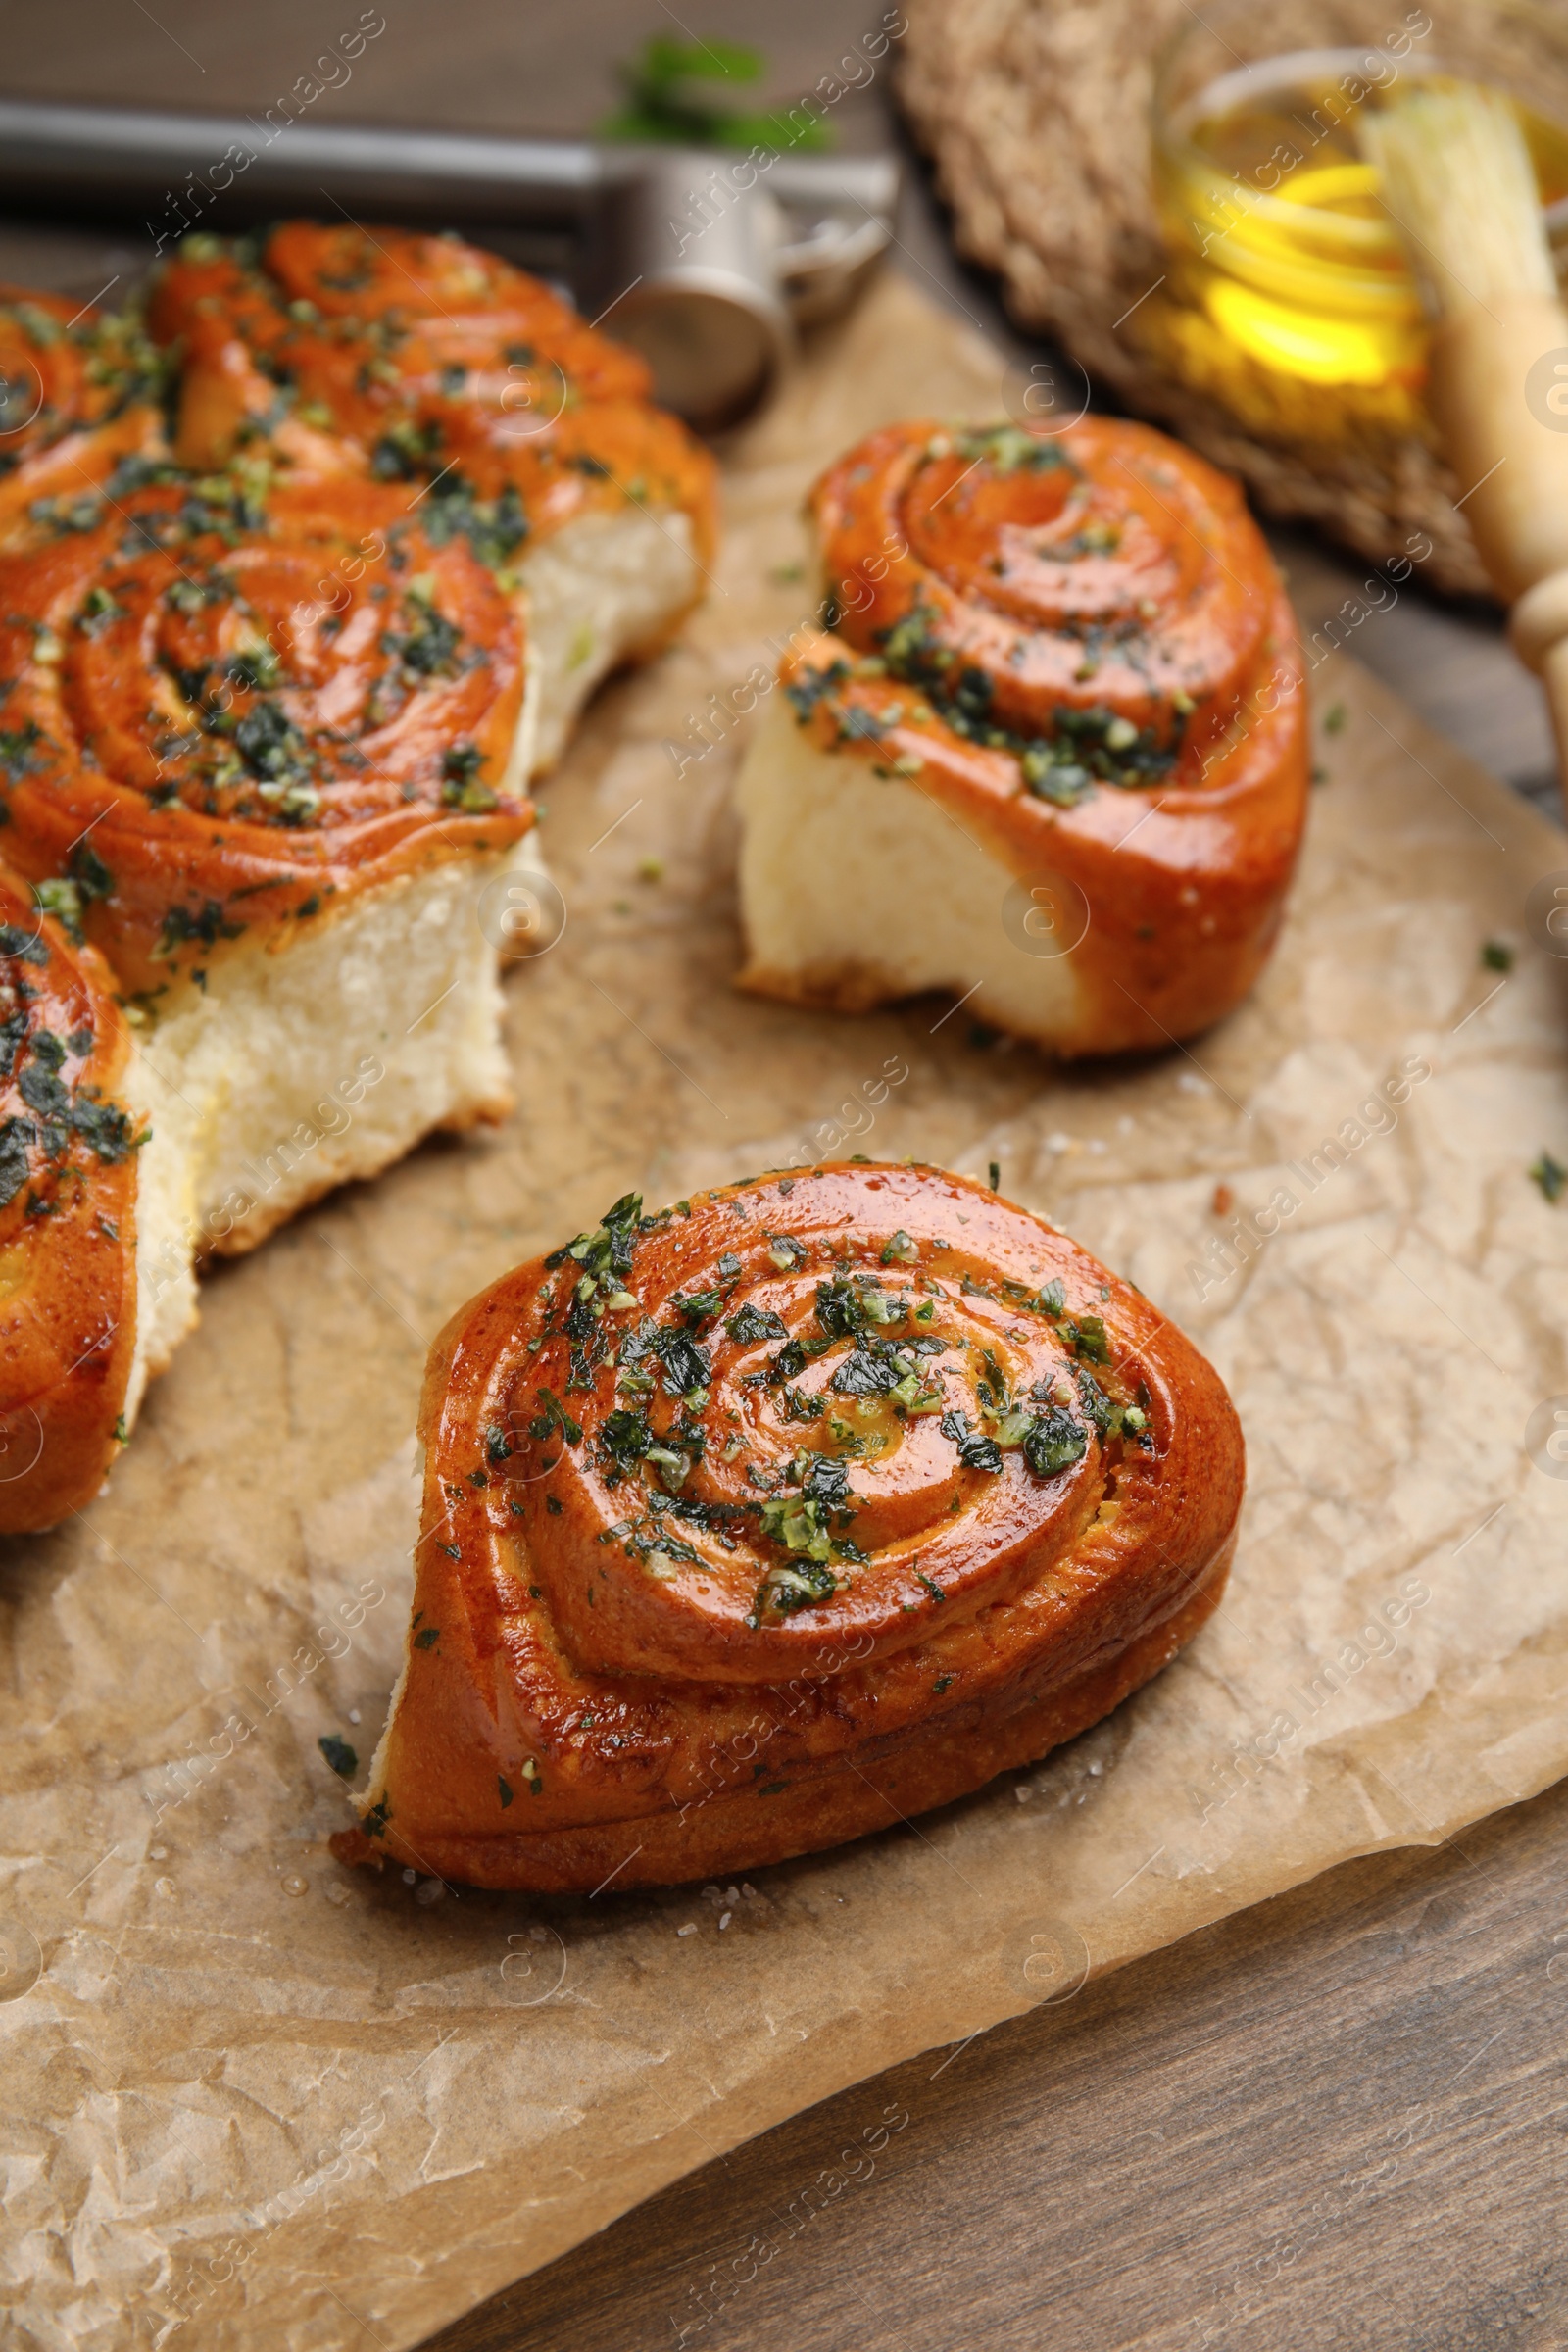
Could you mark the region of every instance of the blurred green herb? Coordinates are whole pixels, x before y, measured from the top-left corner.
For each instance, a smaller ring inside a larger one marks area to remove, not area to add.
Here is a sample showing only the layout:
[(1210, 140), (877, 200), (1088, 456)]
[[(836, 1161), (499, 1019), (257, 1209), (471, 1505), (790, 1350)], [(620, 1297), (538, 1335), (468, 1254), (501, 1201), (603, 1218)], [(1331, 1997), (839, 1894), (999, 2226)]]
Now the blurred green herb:
[(1568, 1188), (1568, 1169), (1547, 1151), (1543, 1151), (1528, 1172), (1549, 1204), (1557, 1202)]
[(802, 112), (738, 110), (710, 89), (712, 84), (756, 84), (765, 70), (761, 52), (718, 38), (688, 42), (662, 33), (652, 36), (637, 56), (616, 68), (625, 92), (624, 103), (598, 125), (598, 135), (607, 139), (747, 149), (823, 148), (830, 144), (830, 133), (822, 122)]

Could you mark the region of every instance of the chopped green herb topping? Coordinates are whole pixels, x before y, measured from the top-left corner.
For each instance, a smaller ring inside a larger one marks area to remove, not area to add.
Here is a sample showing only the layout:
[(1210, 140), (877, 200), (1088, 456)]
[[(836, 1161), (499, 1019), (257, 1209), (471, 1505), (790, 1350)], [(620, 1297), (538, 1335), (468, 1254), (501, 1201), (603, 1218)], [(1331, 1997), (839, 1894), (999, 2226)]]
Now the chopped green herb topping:
[(942, 613), (918, 598), (907, 612), (879, 636), (885, 667), (896, 676), (919, 687), (945, 724), (965, 739), (1017, 757), (1026, 788), (1036, 796), (1062, 807), (1076, 806), (1101, 782), (1131, 789), (1149, 785), (1169, 773), (1179, 755), (1188, 711), (1175, 709), (1168, 741), (1104, 707), (1056, 708), (1049, 734), (1026, 736), (1003, 723), (994, 710), (994, 686), (988, 673), (944, 642)]
[(95, 585), (87, 594), (77, 617), (77, 625), (84, 634), (95, 637), (113, 620), (124, 617), (123, 609), (117, 604), (109, 591), (101, 585)]
[(1078, 1358), (1104, 1365), (1110, 1362), (1109, 1346), (1102, 1318), (1087, 1314), (1064, 1324), (1064, 1336)]
[(0, 925), (0, 956), (21, 959), (40, 966), (47, 965), (50, 953), (37, 934), (15, 924)]
[(1555, 1203), (1568, 1188), (1568, 1169), (1548, 1152), (1544, 1150), (1528, 1172), (1548, 1202)]
[(1036, 1475), (1043, 1477), (1053, 1476), (1082, 1457), (1087, 1449), (1087, 1437), (1070, 1413), (1059, 1407), (1053, 1406), (1033, 1418), (1022, 1443), (1025, 1460)]
[(456, 808), (467, 813), (486, 813), (498, 808), (498, 796), (477, 774), (483, 756), (475, 745), (470, 743), (450, 748), (443, 757), (441, 801), (443, 806)]
[(530, 1434), (535, 1441), (542, 1443), (548, 1440), (553, 1430), (560, 1430), (566, 1444), (574, 1446), (582, 1441), (582, 1427), (549, 1387), (543, 1386), (536, 1389), (536, 1399), (542, 1410), (529, 1423)]
[(53, 877), (33, 885), (34, 901), (41, 910), (53, 916), (75, 944), (82, 944), (83, 938), (81, 895), (74, 881), (65, 877)]
[(849, 662), (838, 660), (821, 668), (803, 666), (785, 686), (785, 695), (795, 710), (799, 723), (807, 723), (826, 696), (851, 676)]
[[(830, 1555), (830, 1535), (822, 1503), (813, 1496), (773, 1497), (760, 1505), (761, 1534), (802, 1558), (823, 1563)], [(833, 1590), (832, 1579), (826, 1590)]]
[(81, 841), (73, 850), (69, 861), (71, 874), (83, 901), (104, 900), (113, 895), (115, 884), (114, 876), (88, 841)]
[(726, 1320), (724, 1328), (731, 1341), (740, 1346), (750, 1345), (764, 1339), (787, 1337), (787, 1327), (778, 1314), (747, 1302)]
[(509, 482), (493, 500), (479, 497), (470, 481), (460, 472), (448, 471), (433, 480), (421, 513), (425, 535), (434, 545), (441, 546), (460, 536), (466, 538), (474, 556), (492, 572), (503, 569), (527, 538), (530, 524), (518, 491)]
[(951, 453), (969, 464), (985, 463), (994, 473), (1004, 477), (1021, 470), (1050, 471), (1065, 468), (1079, 470), (1055, 439), (1035, 434), (1017, 425), (1007, 424), (951, 435)]
[(960, 1463), (965, 1467), (996, 1474), (1003, 1470), (1003, 1452), (993, 1438), (973, 1430), (968, 1415), (956, 1407), (943, 1413), (939, 1426), (944, 1436), (956, 1446)]
[(573, 1242), (551, 1253), (545, 1260), (546, 1269), (554, 1270), (570, 1259), (597, 1279), (607, 1272), (622, 1278), (632, 1271), (633, 1239), (641, 1222), (642, 1196), (629, 1192), (610, 1207), (594, 1232), (579, 1234)]
[(618, 1408), (608, 1415), (601, 1427), (599, 1442), (603, 1453), (619, 1473), (628, 1473), (653, 1450), (656, 1438), (644, 1413)]
[(695, 1329), (717, 1316), (724, 1302), (722, 1291), (715, 1286), (706, 1290), (685, 1295), (677, 1293), (672, 1296), (670, 1303), (688, 1328)]
[(29, 1173), (28, 1151), (38, 1140), (38, 1130), (31, 1121), (15, 1116), (9, 1116), (0, 1122), (0, 1206), (8, 1205), (27, 1181)]
[(212, 948), (219, 940), (232, 940), (242, 935), (246, 925), (225, 919), (221, 903), (208, 898), (195, 908), (175, 905), (166, 914), (156, 951), (160, 956), (172, 959), (182, 946), (194, 944)]
[(822, 1558), (800, 1555), (770, 1569), (760, 1584), (754, 1604), (753, 1623), (767, 1615), (784, 1617), (832, 1597), (839, 1586), (833, 1571), (824, 1564), (826, 1549)]
[(1107, 1395), (1084, 1365), (1073, 1367), (1073, 1377), (1078, 1389), (1081, 1406), (1086, 1416), (1104, 1440), (1130, 1434), (1145, 1450), (1151, 1450), (1152, 1444), (1147, 1429), (1147, 1414), (1141, 1405), (1123, 1405)]
[(708, 1351), (683, 1329), (665, 1328), (658, 1331), (652, 1346), (663, 1368), (663, 1385), (667, 1396), (685, 1396), (697, 1388), (707, 1389), (711, 1380), (711, 1364)]

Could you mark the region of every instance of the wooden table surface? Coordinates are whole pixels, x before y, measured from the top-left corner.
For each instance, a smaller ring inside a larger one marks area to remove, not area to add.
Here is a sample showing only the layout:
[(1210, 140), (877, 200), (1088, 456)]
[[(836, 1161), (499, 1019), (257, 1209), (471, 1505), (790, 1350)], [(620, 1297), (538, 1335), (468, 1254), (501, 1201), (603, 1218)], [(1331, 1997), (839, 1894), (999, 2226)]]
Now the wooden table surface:
[[(1568, 1784), (1431, 1850), (1352, 1864), (971, 2042), (862, 2083), (696, 2173), (432, 2340), (425, 2352), (631, 2352), (683, 2343), (714, 2352), (951, 2352), (971, 2347), (1384, 2347), (1568, 2352)], [(386, 2), (387, 28), (329, 106), (341, 118), (425, 120), (489, 128), (581, 130), (612, 98), (612, 61), (679, 21), (660, 0)], [(307, 0), (217, 12), (196, 0), (80, 0), (69, 11), (10, 0), (0, 86), (8, 94), (141, 99), (180, 107), (267, 106), (360, 11)], [(1552, 810), (1550, 744), (1538, 692), (1507, 656), (1496, 614), (1405, 596), (1358, 627), (1350, 649), (1437, 726)], [(842, 0), (682, 2), (692, 31), (763, 43), (779, 97), (809, 85), (882, 10)], [(124, 227), (0, 223), (0, 272), (92, 294), (112, 271), (132, 276), (146, 257)], [(1001, 339), (1011, 339), (989, 286), (955, 263), (939, 212), (912, 158), (894, 263)], [(1354, 593), (1365, 570), (1311, 538), (1273, 534), (1308, 631)], [(806, 2225), (801, 2196), (880, 2120), (888, 2143)], [(843, 111), (845, 144), (860, 147), (888, 134), (881, 84)]]

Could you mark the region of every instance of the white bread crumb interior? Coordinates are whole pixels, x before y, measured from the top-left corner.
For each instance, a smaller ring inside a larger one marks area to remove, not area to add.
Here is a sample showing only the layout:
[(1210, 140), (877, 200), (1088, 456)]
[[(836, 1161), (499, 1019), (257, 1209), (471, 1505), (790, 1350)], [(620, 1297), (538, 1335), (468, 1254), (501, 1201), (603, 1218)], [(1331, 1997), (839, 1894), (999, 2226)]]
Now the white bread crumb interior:
[(875, 769), (861, 755), (820, 749), (800, 725), (783, 691), (775, 688), (739, 772), (735, 790), (743, 828), (739, 892), (749, 954), (745, 981), (772, 993), (851, 1010), (931, 990), (967, 998), (965, 1012), (1047, 1044), (1072, 1035), (1079, 1019), (1081, 992), (1070, 955), (1032, 955), (1015, 944), (1004, 922), (1004, 904), (1019, 877), (913, 781)]
[(650, 511), (629, 505), (622, 513), (583, 514), (530, 549), (516, 567), (526, 599), (530, 652), (537, 666), (540, 694), (535, 768), (549, 767), (559, 758), (573, 721), (599, 682), (618, 664), (659, 643), (697, 595), (701, 579), (689, 517), (680, 510)]
[[(500, 1034), (504, 1004), (497, 949), (480, 920), (480, 896), (503, 874), (545, 872), (533, 829), (507, 850), (462, 856), (348, 897), (342, 907), (233, 942), (212, 959), (203, 987), (183, 977), (139, 1019), (123, 1092), (140, 1129), (151, 1130), (137, 1157), (136, 1339), (123, 1418), (128, 1435), (146, 1388), (198, 1318), (196, 1269), (209, 1255), (246, 1252), (302, 1206), (342, 1183), (378, 1174), (432, 1131), (502, 1116), (512, 1105), (510, 1069)], [(501, 788), (522, 794), (538, 724), (540, 664), (530, 660), (530, 686)]]

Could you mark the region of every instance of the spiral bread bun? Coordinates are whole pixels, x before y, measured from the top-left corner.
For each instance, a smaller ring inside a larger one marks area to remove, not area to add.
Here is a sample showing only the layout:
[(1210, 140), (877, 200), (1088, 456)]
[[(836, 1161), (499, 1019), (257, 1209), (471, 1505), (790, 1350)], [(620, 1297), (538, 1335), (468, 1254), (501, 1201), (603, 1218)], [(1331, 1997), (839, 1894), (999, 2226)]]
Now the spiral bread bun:
[[(711, 517), (711, 462), (647, 402), (644, 363), (599, 337), (536, 281), (454, 240), (292, 225), (271, 231), (262, 252), (189, 239), (155, 290), (152, 331), (43, 296), (0, 292), (0, 802), (8, 899), (106, 996), (107, 1011), (47, 1032), (97, 1041), (43, 1069), (20, 1048), (16, 1085), (116, 1108), (79, 1124), (16, 1108), (0, 1142), (0, 1216), (17, 1226), (9, 1299), (27, 1299), (35, 1341), (9, 1337), (0, 1417), (0, 1529), (49, 1526), (94, 1492), (146, 1384), (195, 1316), (193, 1268), (210, 1254), (247, 1250), (304, 1203), (346, 1179), (373, 1175), (430, 1131), (499, 1116), (511, 1105), (496, 951), (538, 870), (527, 789), (546, 703), (556, 740), (602, 670), (665, 630), (693, 597)], [(71, 1160), (73, 1216), (38, 1188)], [(24, 962), (12, 977), (22, 1005), (37, 991)], [(76, 1224), (111, 1191), (104, 1226)], [(96, 1145), (125, 1143), (111, 1171)]]
[(650, 405), (647, 365), (594, 331), (537, 280), (454, 237), (290, 221), (258, 239), (187, 238), (156, 287), (149, 318), (154, 335), (183, 353), (178, 453), (193, 466), (224, 462), (239, 428), (261, 416), (337, 435), (361, 469), (420, 487), (426, 527), (435, 537), (465, 535), (524, 596), (542, 694), (535, 759), (542, 767), (558, 757), (574, 714), (608, 670), (658, 648), (701, 594), (714, 530), (714, 465), (677, 420)]
[(1253, 983), (1276, 934), (1304, 821), (1308, 772), (1305, 694), (1293, 612), (1236, 484), (1187, 450), (1143, 425), (1091, 417), (1051, 439), (1009, 425), (976, 433), (903, 422), (873, 434), (829, 470), (812, 493), (833, 630), (798, 641), (739, 778), (742, 905), (750, 954), (743, 984), (763, 994), (851, 1010), (930, 988), (961, 993), (975, 1013), (1066, 1054), (1154, 1046), (1197, 1032), (1236, 1006)]
[[(407, 488), (344, 476), (300, 478), (258, 444), (241, 470), (200, 479), (149, 458), (122, 461), (97, 500), (83, 493), (64, 519), (38, 508), (0, 558), (0, 674), (10, 676), (1, 782), (8, 857), (106, 957), (138, 1021), (139, 1057), (159, 1131), (177, 1133), (186, 1175), (186, 1253), (246, 1250), (309, 1199), (350, 1176), (371, 1175), (430, 1129), (499, 1115), (509, 1104), (495, 953), (474, 908), (529, 831), (524, 648), (516, 612), (464, 540), (430, 542)], [(320, 1114), (358, 1083), (355, 1116)]]
[(455, 1316), (432, 1349), (421, 1410), (425, 1494), (407, 1660), (357, 1827), (333, 1840), (344, 1861), (394, 1861), (484, 1886), (559, 1889), (670, 1883), (819, 1849), (954, 1798), (1086, 1729), (1164, 1665), (1217, 1602), (1231, 1557), (1244, 1482), (1242, 1433), (1219, 1378), (1171, 1323), (1056, 1230), (966, 1181), (923, 1168), (849, 1163), (756, 1179), (644, 1218), (636, 1195), (615, 1202), (597, 1231), (508, 1275)]

